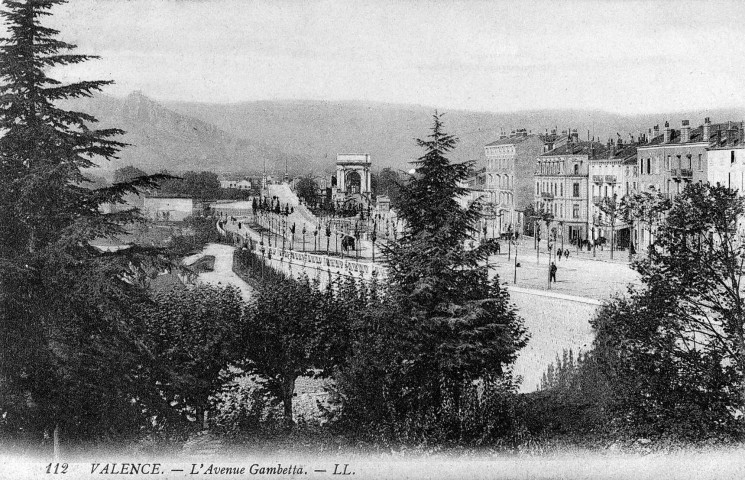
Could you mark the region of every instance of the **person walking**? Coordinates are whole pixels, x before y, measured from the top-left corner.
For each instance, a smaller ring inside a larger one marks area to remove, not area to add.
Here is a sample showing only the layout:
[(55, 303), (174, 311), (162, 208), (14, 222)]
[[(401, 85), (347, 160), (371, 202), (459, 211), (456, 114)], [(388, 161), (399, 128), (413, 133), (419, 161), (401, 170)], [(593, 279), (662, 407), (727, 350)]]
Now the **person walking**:
[(558, 260), (562, 260), (561, 259), (563, 253), (563, 250), (559, 247), (556, 252), (556, 256)]
[(564, 254), (565, 260), (568, 260), (569, 254), (570, 254), (569, 249), (565, 249)]
[(499, 242), (496, 242), (495, 249), (497, 254), (500, 254), (501, 252), (501, 247)]
[(555, 284), (556, 280), (556, 277), (557, 267), (554, 262), (552, 262), (550, 268), (550, 281), (554, 282)]

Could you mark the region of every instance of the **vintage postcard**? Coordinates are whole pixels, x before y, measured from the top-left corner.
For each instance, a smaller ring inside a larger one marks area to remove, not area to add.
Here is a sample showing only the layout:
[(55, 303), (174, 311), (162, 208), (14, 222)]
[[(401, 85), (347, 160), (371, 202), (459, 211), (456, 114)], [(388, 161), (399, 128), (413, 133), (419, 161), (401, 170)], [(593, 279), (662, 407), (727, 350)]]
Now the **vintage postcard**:
[(1, 0), (0, 56), (0, 478), (54, 478), (571, 479), (732, 479), (745, 477), (745, 198), (745, 48), (745, 3), (740, 1), (232, 0)]

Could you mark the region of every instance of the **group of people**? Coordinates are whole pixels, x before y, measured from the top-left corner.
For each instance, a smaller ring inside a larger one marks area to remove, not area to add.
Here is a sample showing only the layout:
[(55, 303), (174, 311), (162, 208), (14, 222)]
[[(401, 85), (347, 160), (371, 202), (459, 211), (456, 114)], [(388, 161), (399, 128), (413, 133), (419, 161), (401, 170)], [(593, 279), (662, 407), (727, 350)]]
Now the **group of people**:
[(570, 251), (567, 249), (562, 250), (561, 248), (557, 248), (556, 254), (556, 258), (561, 261), (562, 255), (567, 259), (569, 258)]

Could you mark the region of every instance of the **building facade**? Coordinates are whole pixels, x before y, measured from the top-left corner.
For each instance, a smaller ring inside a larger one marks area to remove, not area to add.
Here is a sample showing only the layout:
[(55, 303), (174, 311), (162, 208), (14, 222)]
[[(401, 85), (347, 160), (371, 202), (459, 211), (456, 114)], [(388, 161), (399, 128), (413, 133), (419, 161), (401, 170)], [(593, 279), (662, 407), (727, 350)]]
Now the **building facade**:
[(591, 142), (579, 141), (575, 131), (565, 144), (538, 156), (535, 164), (533, 189), (535, 210), (544, 210), (552, 213), (554, 217), (554, 226), (557, 227), (559, 237), (563, 236), (564, 241), (573, 241), (589, 239), (591, 232), (591, 225), (589, 219), (590, 192), (588, 182), (590, 160), (606, 154), (606, 148), (600, 142)]
[[(713, 124), (707, 116), (702, 126), (692, 129), (688, 120), (682, 120), (680, 129), (673, 129), (667, 121), (662, 131), (656, 126), (652, 128), (647, 142), (639, 145), (637, 155), (638, 183), (638, 191), (658, 191), (671, 200), (684, 189), (686, 184), (693, 182), (709, 182), (713, 184), (723, 180), (722, 173), (727, 169), (719, 164), (722, 154), (717, 152), (736, 145), (743, 136), (743, 122), (730, 122)], [(641, 224), (638, 228), (638, 237), (642, 245), (649, 245), (654, 240), (649, 226)], [(717, 159), (712, 164), (711, 158)]]
[(627, 248), (633, 235), (628, 226), (623, 220), (621, 215), (617, 215), (615, 219), (611, 218), (600, 207), (607, 198), (619, 205), (623, 197), (631, 193), (637, 189), (637, 151), (638, 143), (632, 138), (630, 143), (626, 144), (619, 137), (618, 141), (609, 141), (606, 145), (607, 156), (603, 157), (599, 155), (589, 160), (589, 170), (588, 185), (590, 190), (588, 198), (588, 219), (591, 226), (590, 238), (594, 240), (601, 238), (614, 241), (616, 245)]
[(546, 139), (542, 135), (530, 134), (525, 129), (520, 129), (507, 136), (503, 134), (500, 139), (485, 146), (486, 165), (486, 180), (485, 185), (486, 195), (498, 216), (498, 232), (504, 233), (510, 230), (517, 231), (525, 224), (524, 211), (534, 200), (533, 190), (535, 167), (535, 159), (543, 152)]
[(191, 198), (167, 197), (145, 197), (143, 210), (146, 216), (151, 219), (161, 221), (182, 221), (187, 217), (191, 216), (199, 212), (200, 204)]

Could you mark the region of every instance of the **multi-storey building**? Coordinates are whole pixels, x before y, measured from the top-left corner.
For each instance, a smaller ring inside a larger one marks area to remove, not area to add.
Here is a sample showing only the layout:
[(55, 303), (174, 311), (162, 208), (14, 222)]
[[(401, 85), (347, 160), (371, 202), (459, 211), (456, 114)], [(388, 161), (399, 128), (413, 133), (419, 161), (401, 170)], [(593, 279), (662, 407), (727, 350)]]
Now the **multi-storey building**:
[(613, 219), (599, 207), (608, 197), (618, 205), (624, 196), (636, 190), (637, 150), (638, 144), (632, 138), (630, 143), (624, 144), (619, 137), (618, 142), (608, 141), (607, 146), (607, 156), (597, 156), (589, 160), (589, 191), (588, 218), (591, 223), (591, 236), (593, 240), (600, 238), (613, 239), (616, 244), (622, 247), (628, 247), (631, 236), (628, 225), (624, 223), (620, 215)]
[(588, 180), (590, 160), (606, 155), (606, 147), (598, 142), (579, 141), (576, 131), (572, 131), (566, 143), (538, 156), (535, 163), (533, 191), (535, 208), (547, 210), (553, 214), (560, 235), (567, 240), (583, 240), (589, 238), (591, 226), (588, 213), (590, 194), (589, 196)]
[[(728, 145), (733, 145), (742, 134), (743, 124), (732, 122), (712, 124), (707, 116), (703, 125), (692, 130), (688, 120), (683, 120), (679, 130), (671, 129), (667, 121), (661, 134), (657, 125), (650, 132), (648, 143), (638, 145), (637, 158), (639, 191), (654, 191), (659, 192), (671, 199), (682, 191), (688, 182), (712, 182), (720, 170), (716, 169), (710, 175), (709, 149), (713, 147), (712, 152)], [(649, 245), (653, 240), (649, 225), (640, 225), (638, 229), (638, 237), (642, 245)], [(720, 154), (716, 153), (715, 157), (719, 158)]]
[(739, 135), (732, 135), (727, 138), (722, 139), (708, 148), (706, 154), (707, 181), (711, 184), (725, 186), (739, 191), (741, 195), (745, 192), (745, 137), (744, 133), (741, 129)]
[(544, 146), (550, 141), (552, 145), (561, 141), (556, 134), (544, 136), (530, 133), (524, 129), (519, 129), (508, 136), (503, 133), (499, 139), (485, 146), (486, 164), (486, 182), (485, 187), (489, 201), (495, 206), (496, 213), (499, 217), (497, 230), (504, 233), (510, 230), (517, 231), (525, 224), (524, 211), (533, 201), (533, 177), (535, 170), (535, 158), (544, 151)]

